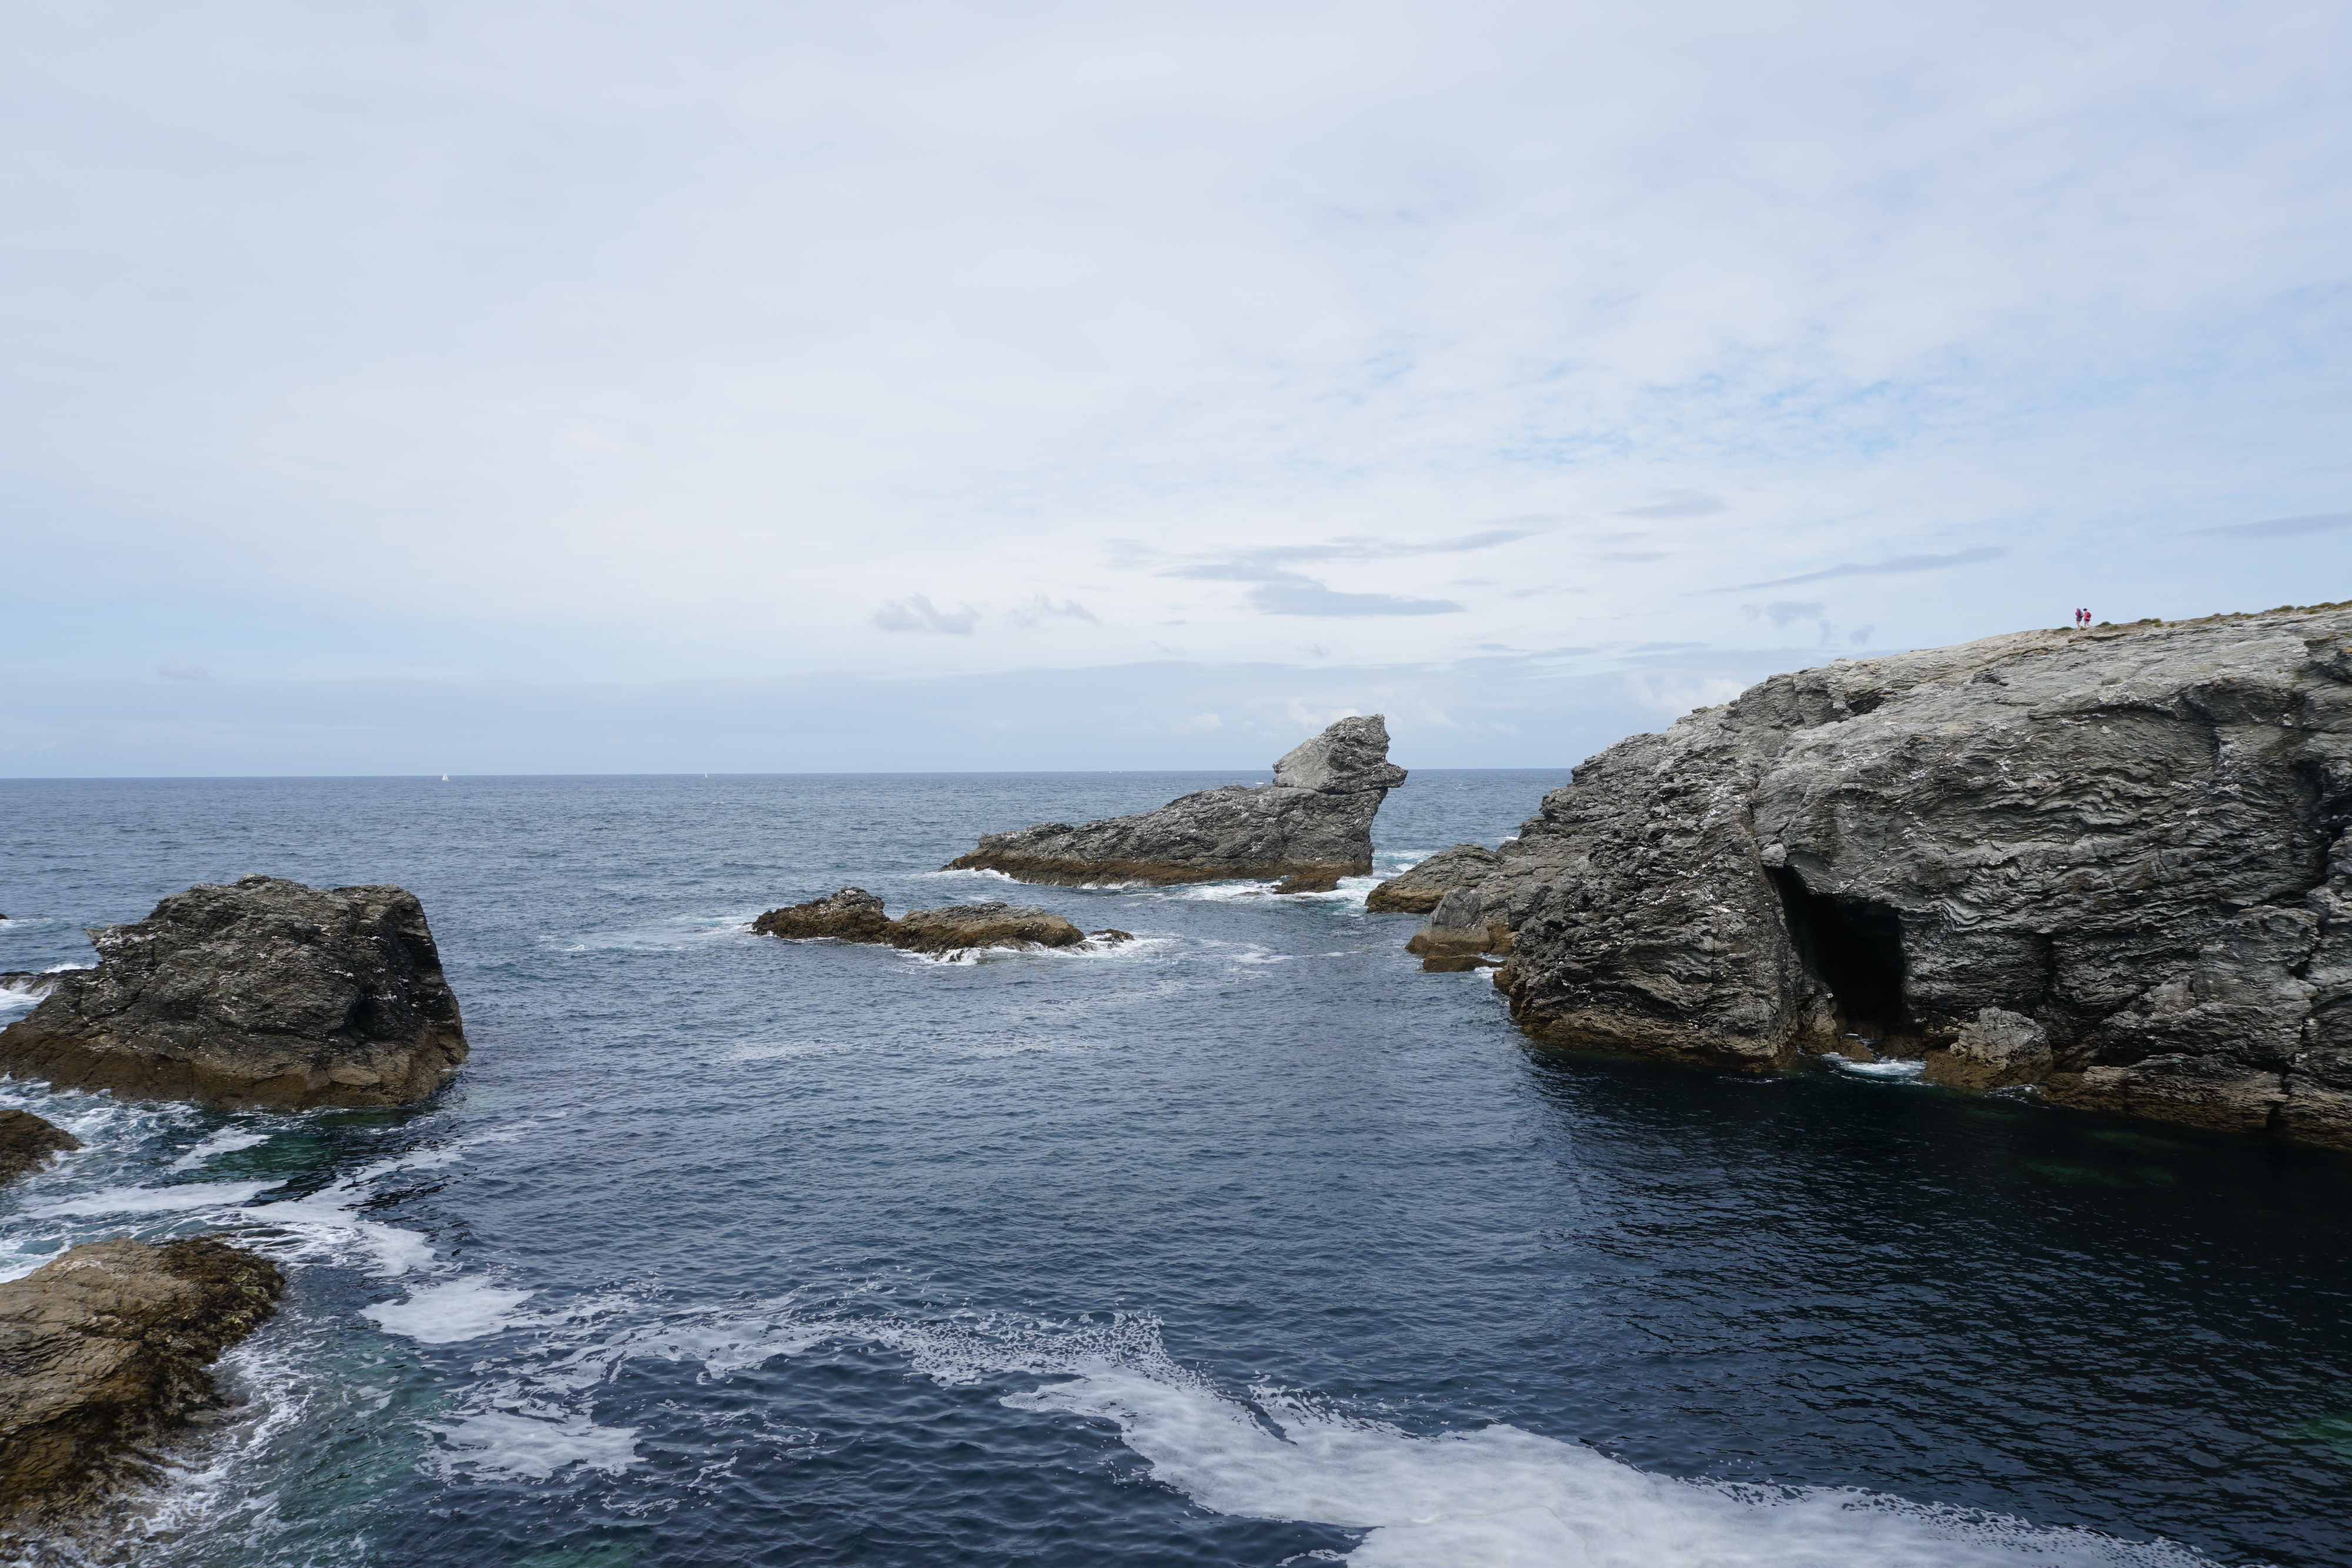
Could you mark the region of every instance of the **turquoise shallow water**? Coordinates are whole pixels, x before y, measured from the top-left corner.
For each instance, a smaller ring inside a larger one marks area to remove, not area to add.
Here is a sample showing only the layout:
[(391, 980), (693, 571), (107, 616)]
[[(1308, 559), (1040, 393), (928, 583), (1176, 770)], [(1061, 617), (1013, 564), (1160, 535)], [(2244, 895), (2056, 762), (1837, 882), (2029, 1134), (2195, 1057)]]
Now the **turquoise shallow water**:
[[(289, 1261), (288, 1310), (225, 1364), (248, 1402), (166, 1486), (131, 1537), (42, 1555), (194, 1566), (362, 1563), (602, 1568), (730, 1564), (1823, 1564), (2352, 1561), (2350, 1160), (1820, 1070), (1769, 1081), (1528, 1049), (1480, 975), (1425, 976), (1401, 950), (1413, 919), (1365, 915), (1360, 893), (1279, 900), (1243, 885), (1167, 891), (1029, 889), (934, 868), (986, 830), (1143, 808), (1229, 775), (992, 776), (1, 783), (0, 969), (87, 960), (82, 925), (141, 916), (165, 892), (261, 870), (317, 883), (399, 881), (425, 899), (476, 1049), (464, 1080), (435, 1104), (402, 1113), (224, 1114), (0, 1086), (0, 1098), (74, 1127), (89, 1148), (0, 1197), (0, 1268), (20, 1272), (75, 1239), (226, 1227)], [(906, 907), (1008, 894), (1143, 939), (1113, 954), (1008, 956), (961, 965), (751, 936), (751, 915), (850, 882)], [(1422, 772), (1382, 810), (1382, 865), (1515, 829), (1553, 775)]]

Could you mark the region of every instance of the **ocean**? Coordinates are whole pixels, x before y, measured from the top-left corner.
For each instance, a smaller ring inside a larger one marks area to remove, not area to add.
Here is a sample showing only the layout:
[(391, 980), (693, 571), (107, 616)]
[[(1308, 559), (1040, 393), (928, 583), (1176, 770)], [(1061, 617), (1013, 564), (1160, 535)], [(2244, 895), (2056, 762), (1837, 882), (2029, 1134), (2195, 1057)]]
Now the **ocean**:
[[(226, 1229), (289, 1267), (282, 1312), (220, 1364), (236, 1406), (111, 1536), (38, 1547), (29, 1562), (186, 1568), (715, 1568), (719, 1566), (1575, 1568), (2352, 1563), (2352, 1158), (1937, 1090), (1906, 1073), (1811, 1068), (1769, 1079), (1530, 1047), (1484, 974), (1425, 975), (1402, 947), (1418, 917), (1366, 913), (1367, 877), (1331, 894), (1272, 898), (1259, 885), (1064, 890), (934, 869), (988, 831), (1144, 809), (1245, 773), (0, 781), (0, 970), (90, 961), (82, 926), (142, 917), (166, 893), (258, 871), (320, 885), (396, 882), (424, 900), (474, 1049), (454, 1088), (406, 1112), (227, 1113), (0, 1086), (88, 1146), (0, 1193), (0, 1274), (17, 1276), (79, 1240)], [(752, 916), (848, 883), (904, 909), (1001, 896), (1137, 934), (1125, 947), (954, 961), (751, 935)], [(1457, 841), (1500, 841), (1562, 774), (1423, 770), (1387, 800), (1376, 829), (1383, 875)]]

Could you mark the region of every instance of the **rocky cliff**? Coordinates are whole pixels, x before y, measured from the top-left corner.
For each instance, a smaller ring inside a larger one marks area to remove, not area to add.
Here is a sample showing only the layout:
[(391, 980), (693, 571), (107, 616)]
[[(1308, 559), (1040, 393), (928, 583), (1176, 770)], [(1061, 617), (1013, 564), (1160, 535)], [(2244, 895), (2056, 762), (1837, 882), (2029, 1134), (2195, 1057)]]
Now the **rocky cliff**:
[(1814, 1051), (1923, 1057), (1931, 1080), (1971, 1088), (2031, 1083), (2060, 1103), (2352, 1146), (2352, 605), (2332, 605), (2186, 622), (2030, 632), (1772, 677), (1730, 702), (1615, 745), (1575, 770), (1486, 872), (1450, 890), (1416, 942), (1442, 967), (1480, 953), (1508, 957), (1496, 976), (1521, 1027), (1540, 1040), (1761, 1068)]
[(241, 1339), (273, 1312), (284, 1281), (274, 1264), (214, 1239), (195, 1238), (157, 1245), (125, 1239), (75, 1247), (24, 1278), (0, 1284), (0, 1530), (38, 1527), (85, 1511), (121, 1481), (137, 1479), (153, 1469), (152, 1450), (185, 1427), (193, 1414), (220, 1402), (206, 1367), (223, 1349)]
[(100, 966), (39, 977), (52, 988), (34, 1011), (0, 1030), (0, 1071), (70, 1087), (232, 1105), (381, 1105), (415, 1102), (440, 1087), (468, 1054), (459, 1016), (418, 900), (398, 886), (360, 886), (321, 890), (268, 876), (247, 876), (233, 886), (201, 884), (163, 900), (144, 921), (93, 929)]
[(1367, 874), (1371, 869), (1370, 825), (1388, 789), (1404, 782), (1407, 771), (1386, 761), (1389, 739), (1381, 715), (1342, 718), (1277, 760), (1271, 785), (1233, 786), (1190, 794), (1150, 812), (1101, 820), (1077, 826), (1054, 822), (982, 837), (977, 849), (942, 869), (992, 869), (1024, 882), (1076, 885), (1125, 881), (1167, 884), (1246, 878), (1284, 878), (1276, 892), (1328, 891), (1340, 876)]

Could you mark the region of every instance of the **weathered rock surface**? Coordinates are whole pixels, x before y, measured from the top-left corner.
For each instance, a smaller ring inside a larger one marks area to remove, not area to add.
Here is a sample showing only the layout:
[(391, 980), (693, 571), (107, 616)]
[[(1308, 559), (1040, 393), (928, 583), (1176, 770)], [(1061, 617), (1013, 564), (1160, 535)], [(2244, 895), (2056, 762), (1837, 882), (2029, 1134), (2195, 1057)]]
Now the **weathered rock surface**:
[(1404, 782), (1407, 771), (1386, 761), (1389, 739), (1381, 715), (1343, 718), (1278, 759), (1271, 785), (1233, 785), (1190, 794), (1152, 811), (1073, 826), (1056, 822), (982, 836), (976, 850), (950, 862), (945, 869), (994, 869), (1020, 881), (1070, 885), (1132, 882), (1169, 884), (1244, 878), (1286, 879), (1280, 892), (1328, 891), (1342, 876), (1368, 874), (1371, 868), (1370, 826), (1387, 790)]
[(193, 1415), (220, 1401), (206, 1366), (272, 1313), (285, 1281), (273, 1263), (215, 1239), (196, 1238), (161, 1245), (121, 1239), (79, 1245), (22, 1279), (0, 1284), (0, 1524), (26, 1528), (85, 1511), (116, 1486), (142, 1479), (152, 1469), (147, 1452), (184, 1428)]
[(0, 1184), (43, 1167), (53, 1154), (82, 1147), (80, 1141), (37, 1114), (16, 1109), (0, 1109)]
[(2059, 1103), (2221, 1128), (2263, 1130), (2352, 1149), (2352, 606), (2338, 605), (2074, 632), (2036, 632), (1776, 676), (1658, 735), (1631, 737), (1575, 769), (1475, 889), (1447, 897), (1426, 928), (1432, 946), (1510, 955), (1496, 977), (1524, 1030), (1542, 1040), (1760, 1067), (1853, 1041), (1889, 1054), (1925, 1056), (1934, 1080), (1975, 1087), (2032, 1082)]
[(397, 886), (360, 886), (321, 890), (268, 876), (247, 876), (233, 886), (201, 884), (163, 900), (144, 921), (92, 929), (98, 967), (57, 974), (46, 1000), (0, 1032), (0, 1071), (73, 1088), (239, 1106), (382, 1105), (412, 1103), (441, 1087), (468, 1054), (459, 1015), (418, 900)]
[(860, 942), (886, 942), (892, 925), (882, 899), (860, 888), (845, 886), (828, 897), (766, 912), (752, 922), (755, 932), (790, 938), (828, 937)]
[(793, 938), (824, 937), (885, 945), (909, 951), (941, 953), (983, 948), (1068, 947), (1090, 941), (1101, 946), (1133, 940), (1130, 933), (1110, 929), (1087, 933), (1063, 916), (1039, 907), (1017, 905), (993, 901), (914, 911), (896, 921), (886, 916), (884, 901), (862, 889), (845, 887), (823, 899), (766, 912), (752, 924), (756, 932)]
[(1497, 852), (1476, 843), (1460, 843), (1432, 855), (1395, 877), (1381, 883), (1366, 897), (1366, 907), (1369, 911), (1428, 914), (1434, 911), (1445, 894), (1457, 886), (1477, 884), (1500, 863)]

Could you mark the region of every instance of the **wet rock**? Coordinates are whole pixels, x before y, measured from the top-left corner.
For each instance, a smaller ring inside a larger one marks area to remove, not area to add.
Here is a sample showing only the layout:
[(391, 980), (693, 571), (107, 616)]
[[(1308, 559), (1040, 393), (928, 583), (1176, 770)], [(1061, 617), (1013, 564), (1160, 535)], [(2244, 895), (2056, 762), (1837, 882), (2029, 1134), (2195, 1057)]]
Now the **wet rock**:
[(276, 1265), (211, 1237), (156, 1245), (126, 1239), (77, 1246), (23, 1279), (0, 1283), (0, 1522), (22, 1531), (87, 1512), (120, 1486), (146, 1479), (153, 1470), (151, 1451), (184, 1430), (193, 1416), (221, 1402), (207, 1368), (222, 1350), (242, 1339), (272, 1313), (285, 1281)]
[(767, 912), (753, 922), (753, 931), (788, 938), (828, 937), (858, 942), (886, 942), (891, 925), (883, 899), (857, 887), (844, 887), (827, 897)]
[(1949, 1046), (1926, 1052), (1925, 1075), (1927, 1081), (1953, 1087), (1984, 1089), (2039, 1082), (2047, 1077), (2054, 1062), (2046, 1032), (2037, 1021), (2024, 1015), (1990, 1007), (1980, 1009), (1975, 1019), (1959, 1025)]
[(1475, 887), (1456, 887), (1448, 889), (1438, 901), (1422, 929), (1407, 943), (1407, 951), (1423, 957), (1424, 969), (1433, 972), (1454, 972), (1502, 963), (1501, 955), (1508, 952), (1511, 938), (1503, 922), (1490, 917), (1482, 905)]
[(43, 1167), (53, 1154), (80, 1148), (82, 1142), (36, 1114), (17, 1109), (0, 1109), (0, 1185)]
[(1379, 883), (1366, 897), (1368, 911), (1428, 914), (1433, 912), (1446, 893), (1458, 885), (1476, 885), (1500, 863), (1497, 852), (1476, 843), (1461, 843), (1433, 854), (1399, 875)]
[(418, 1101), (446, 1082), (468, 1053), (460, 1018), (418, 900), (393, 885), (315, 889), (274, 877), (247, 876), (233, 886), (201, 884), (163, 900), (144, 921), (92, 929), (99, 967), (51, 975), (49, 995), (30, 1013), (0, 1030), (0, 1071), (58, 1086), (236, 1106), (389, 1105)]
[(1053, 822), (982, 837), (977, 849), (950, 862), (945, 869), (992, 869), (1023, 882), (1072, 885), (1132, 882), (1169, 884), (1244, 878), (1285, 879), (1277, 892), (1329, 891), (1342, 876), (1368, 874), (1371, 868), (1370, 825), (1388, 789), (1405, 782), (1406, 771), (1386, 761), (1389, 739), (1381, 716), (1342, 718), (1276, 761), (1272, 784), (1231, 786), (1190, 794), (1150, 812), (1097, 821), (1078, 826)]
[(1776, 676), (1658, 735), (1631, 737), (1577, 768), (1466, 895), (1475, 909), (1439, 907), (1424, 934), (1433, 947), (1474, 940), (1481, 919), (1509, 936), (1510, 959), (1496, 977), (1521, 1026), (1538, 1039), (1767, 1068), (1858, 1034), (1883, 1054), (1926, 1058), (1932, 1080), (1979, 1087), (2032, 1082), (2061, 1104), (2352, 1145), (2352, 605), (2079, 631), (2032, 632)]
[(1086, 941), (1086, 933), (1063, 916), (1035, 906), (1014, 905), (994, 901), (910, 912), (898, 922), (887, 939), (895, 947), (917, 952), (938, 953), (991, 947), (1067, 947)]
[[(1087, 941), (1087, 935), (1064, 917), (1039, 907), (986, 902), (914, 911), (896, 921), (886, 916), (883, 900), (860, 889), (846, 886), (824, 899), (768, 912), (753, 923), (754, 931), (793, 938), (819, 937), (885, 945), (909, 951), (940, 953), (981, 948), (1067, 947)], [(1108, 931), (1095, 935), (1115, 941), (1133, 939), (1128, 933)]]

